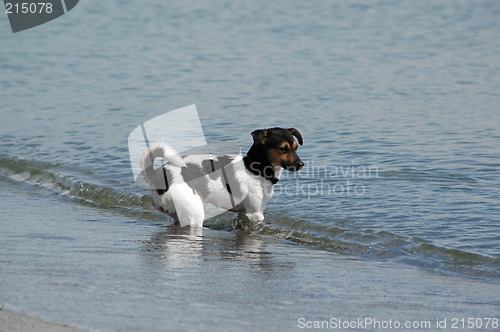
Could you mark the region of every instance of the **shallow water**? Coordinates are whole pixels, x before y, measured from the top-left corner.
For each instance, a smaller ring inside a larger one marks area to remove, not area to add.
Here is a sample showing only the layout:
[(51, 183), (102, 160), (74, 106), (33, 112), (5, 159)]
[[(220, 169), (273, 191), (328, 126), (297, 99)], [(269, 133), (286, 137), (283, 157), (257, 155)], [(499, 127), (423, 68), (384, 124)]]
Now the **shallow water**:
[[(342, 255), (285, 242), (274, 237), (207, 229), (197, 231), (189, 228), (167, 227), (162, 223), (127, 216), (112, 210), (84, 206), (23, 184), (6, 190), (6, 205), (29, 199), (28, 208), (23, 214), (16, 212), (7, 213), (1, 225), (2, 271), (2, 300), (9, 307), (49, 319), (91, 329), (116, 331), (129, 330), (173, 331), (207, 329), (253, 331), (257, 328), (272, 331), (290, 330), (315, 321), (353, 321), (369, 319), (416, 324), (435, 324), (446, 319), (449, 328), (453, 318), (472, 317), (495, 317), (498, 312), (498, 284), (447, 276), (381, 260), (363, 259), (349, 255)], [(362, 325), (370, 330), (377, 326)]]
[[(58, 320), (97, 329), (120, 330), (202, 327), (249, 329), (256, 325), (273, 330), (296, 327), (300, 313), (314, 319), (370, 315), (396, 319), (420, 319), (487, 314), (498, 316), (500, 268), (500, 115), (498, 111), (500, 31), (497, 19), (500, 7), (496, 1), (468, 2), (319, 2), (297, 3), (156, 2), (138, 10), (135, 3), (81, 3), (69, 13), (51, 23), (12, 35), (5, 18), (1, 27), (0, 90), (1, 275), (0, 302)], [(307, 166), (298, 174), (285, 173), (266, 211), (267, 226), (252, 234), (230, 233), (232, 214), (209, 220), (200, 235), (170, 226), (171, 221), (151, 208), (149, 193), (134, 184), (128, 157), (127, 136), (136, 126), (160, 114), (195, 102), (208, 143), (231, 141), (246, 150), (251, 145), (250, 131), (270, 126), (297, 127), (305, 138), (299, 153)]]

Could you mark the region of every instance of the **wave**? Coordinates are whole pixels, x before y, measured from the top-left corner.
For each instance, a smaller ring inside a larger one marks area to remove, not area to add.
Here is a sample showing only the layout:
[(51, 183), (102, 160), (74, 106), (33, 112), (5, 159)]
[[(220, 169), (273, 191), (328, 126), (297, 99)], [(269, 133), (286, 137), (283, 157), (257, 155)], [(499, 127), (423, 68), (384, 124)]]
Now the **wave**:
[[(285, 215), (275, 215), (269, 210), (269, 222), (243, 230), (239, 230), (276, 238), (297, 244), (309, 246), (339, 254), (348, 255), (366, 259), (390, 260), (425, 269), (498, 281), (500, 274), (500, 259), (457, 249), (447, 248), (431, 243), (417, 237), (396, 235), (390, 232), (355, 228), (345, 229), (329, 225), (315, 224), (307, 220), (295, 219)], [(165, 215), (155, 210), (152, 206), (150, 195), (124, 191), (123, 189), (105, 185), (92, 178), (92, 174), (87, 170), (70, 175), (66, 174), (64, 165), (35, 162), (5, 157), (0, 157), (0, 175), (14, 181), (46, 188), (69, 200), (101, 209), (115, 209), (124, 214), (144, 220), (159, 222), (166, 220)], [(220, 215), (205, 222), (206, 227), (214, 229), (235, 229), (235, 215), (230, 213)]]
[(398, 262), (428, 270), (437, 271), (447, 274), (466, 275), (470, 277), (484, 278), (498, 281), (500, 276), (500, 259), (493, 257), (451, 248), (444, 247), (428, 242), (421, 238), (397, 235), (386, 231), (377, 231), (370, 229), (343, 229), (329, 226), (315, 225), (307, 221), (296, 220), (285, 217), (272, 219), (272, 225), (266, 228), (263, 232), (299, 244), (305, 244), (337, 253), (351, 255), (367, 259), (386, 260)]
[[(67, 198), (75, 200), (85, 204), (104, 209), (111, 208), (145, 208), (151, 201), (147, 196), (134, 193), (129, 193), (99, 184), (76, 179), (72, 176), (63, 174), (61, 165), (36, 162), (31, 162), (24, 160), (0, 157), (0, 175), (3, 175), (14, 181), (43, 187), (55, 192)], [(82, 177), (88, 177), (90, 174), (81, 174)]]

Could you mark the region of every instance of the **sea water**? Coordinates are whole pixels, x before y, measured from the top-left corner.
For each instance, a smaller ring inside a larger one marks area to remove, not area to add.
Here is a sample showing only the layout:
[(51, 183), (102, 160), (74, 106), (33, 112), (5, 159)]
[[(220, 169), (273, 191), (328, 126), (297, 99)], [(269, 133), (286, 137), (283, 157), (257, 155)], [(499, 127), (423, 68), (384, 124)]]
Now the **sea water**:
[[(84, 1), (58, 20), (12, 35), (5, 15), (0, 21), (0, 193), (0, 304), (46, 318), (98, 330), (180, 330), (203, 329), (248, 330), (285, 330), (312, 326), (316, 322), (375, 318), (381, 321), (422, 322), (462, 324), (459, 319), (499, 317), (500, 270), (500, 126), (499, 99), (500, 5), (497, 1), (391, 2), (178, 2), (120, 3)], [(257, 232), (232, 232), (233, 215), (228, 213), (207, 221), (203, 231), (172, 227), (172, 220), (151, 208), (150, 192), (134, 185), (126, 138), (135, 127), (158, 115), (195, 102), (207, 142), (232, 142), (246, 151), (252, 143), (251, 131), (272, 126), (295, 127), (304, 135), (304, 145), (297, 151), (307, 165), (298, 174), (284, 173), (266, 210), (266, 226)]]

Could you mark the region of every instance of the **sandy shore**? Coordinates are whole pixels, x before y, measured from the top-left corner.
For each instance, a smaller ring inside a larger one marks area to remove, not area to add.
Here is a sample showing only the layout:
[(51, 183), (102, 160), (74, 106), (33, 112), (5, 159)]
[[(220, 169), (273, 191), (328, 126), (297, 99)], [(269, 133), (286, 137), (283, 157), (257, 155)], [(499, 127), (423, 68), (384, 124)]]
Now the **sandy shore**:
[(0, 307), (0, 332), (81, 332), (86, 331), (80, 329), (67, 326), (55, 323), (47, 322), (37, 318), (30, 317), (24, 314), (16, 313), (5, 309)]

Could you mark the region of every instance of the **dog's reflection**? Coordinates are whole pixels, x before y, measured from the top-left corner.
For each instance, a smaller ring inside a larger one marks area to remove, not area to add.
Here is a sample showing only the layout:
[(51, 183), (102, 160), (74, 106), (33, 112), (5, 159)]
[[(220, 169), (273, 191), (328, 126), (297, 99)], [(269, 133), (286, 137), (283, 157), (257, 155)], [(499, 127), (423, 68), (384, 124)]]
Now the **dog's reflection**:
[(181, 268), (196, 265), (203, 261), (228, 261), (228, 260), (249, 262), (261, 268), (266, 269), (272, 268), (272, 253), (265, 251), (265, 244), (259, 235), (240, 231), (234, 231), (214, 230), (206, 228), (196, 227), (182, 227), (174, 225), (163, 228), (152, 236), (151, 240), (147, 241), (143, 241), (143, 251), (147, 256), (149, 261), (161, 262), (163, 266), (171, 268)]
[(203, 247), (203, 229), (200, 227), (188, 227), (168, 226), (161, 231), (154, 234), (150, 241), (143, 241), (143, 250), (149, 253), (148, 257), (159, 259), (171, 267), (187, 267), (200, 260), (202, 255)]

